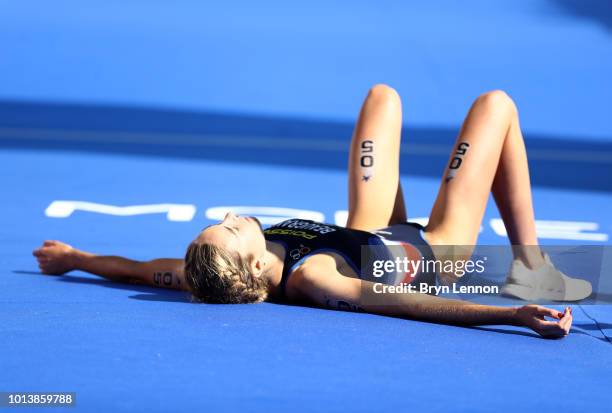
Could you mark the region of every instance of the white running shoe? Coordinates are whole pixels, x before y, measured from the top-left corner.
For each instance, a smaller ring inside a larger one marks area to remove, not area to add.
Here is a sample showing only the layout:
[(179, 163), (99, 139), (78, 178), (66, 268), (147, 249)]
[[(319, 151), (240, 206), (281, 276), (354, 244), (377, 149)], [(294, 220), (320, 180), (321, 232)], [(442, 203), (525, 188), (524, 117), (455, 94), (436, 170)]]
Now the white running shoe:
[(502, 295), (518, 298), (527, 301), (547, 300), (558, 301), (579, 301), (586, 298), (591, 295), (592, 291), (591, 283), (585, 280), (569, 277), (560, 271), (556, 269), (547, 254), (543, 254), (545, 262), (541, 267), (532, 270), (526, 267), (521, 260), (515, 259), (512, 263), (509, 275), (507, 277), (504, 285), (501, 290)]

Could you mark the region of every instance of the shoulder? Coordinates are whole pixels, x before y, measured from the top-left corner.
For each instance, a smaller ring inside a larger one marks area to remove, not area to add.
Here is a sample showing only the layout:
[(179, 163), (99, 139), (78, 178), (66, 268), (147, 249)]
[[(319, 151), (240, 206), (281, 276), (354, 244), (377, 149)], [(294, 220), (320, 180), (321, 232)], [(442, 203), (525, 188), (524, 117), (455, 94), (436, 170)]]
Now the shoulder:
[(336, 261), (329, 254), (314, 254), (314, 255), (307, 257), (308, 258), (291, 272), (291, 279), (296, 280), (300, 280), (301, 282), (312, 281), (324, 274), (328, 274), (333, 271), (336, 271)]
[(291, 272), (288, 284), (292, 287), (297, 287), (305, 283), (314, 281), (318, 276), (335, 268), (335, 262), (329, 257), (322, 254), (317, 254), (307, 258)]

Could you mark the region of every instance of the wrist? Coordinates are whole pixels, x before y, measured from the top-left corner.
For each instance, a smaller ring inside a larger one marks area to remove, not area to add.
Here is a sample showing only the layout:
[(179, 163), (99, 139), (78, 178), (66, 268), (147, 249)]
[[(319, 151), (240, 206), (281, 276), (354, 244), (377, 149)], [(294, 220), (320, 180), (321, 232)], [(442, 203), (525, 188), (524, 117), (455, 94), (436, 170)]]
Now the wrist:
[(86, 265), (87, 260), (95, 254), (93, 254), (82, 251), (73, 248), (68, 255), (68, 262), (70, 266), (73, 270), (83, 270)]
[(509, 307), (507, 308), (508, 314), (508, 324), (516, 326), (523, 326), (524, 322), (521, 320), (519, 312), (520, 308), (521, 307)]

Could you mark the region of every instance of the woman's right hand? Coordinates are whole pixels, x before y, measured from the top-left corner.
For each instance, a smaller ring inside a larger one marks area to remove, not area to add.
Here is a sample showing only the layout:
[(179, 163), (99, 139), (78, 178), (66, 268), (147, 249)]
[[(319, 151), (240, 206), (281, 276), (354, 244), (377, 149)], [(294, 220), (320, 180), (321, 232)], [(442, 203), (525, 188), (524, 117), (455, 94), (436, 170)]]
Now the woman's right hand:
[[(568, 334), (571, 328), (573, 318), (570, 307), (566, 307), (564, 313), (538, 305), (526, 305), (517, 309), (517, 317), (520, 325), (528, 327), (543, 337), (548, 338), (561, 338)], [(546, 320), (545, 317), (553, 318), (555, 321)]]
[(33, 251), (33, 256), (37, 259), (39, 268), (43, 274), (60, 275), (75, 269), (76, 257), (78, 250), (67, 244), (57, 241), (45, 240), (43, 245)]

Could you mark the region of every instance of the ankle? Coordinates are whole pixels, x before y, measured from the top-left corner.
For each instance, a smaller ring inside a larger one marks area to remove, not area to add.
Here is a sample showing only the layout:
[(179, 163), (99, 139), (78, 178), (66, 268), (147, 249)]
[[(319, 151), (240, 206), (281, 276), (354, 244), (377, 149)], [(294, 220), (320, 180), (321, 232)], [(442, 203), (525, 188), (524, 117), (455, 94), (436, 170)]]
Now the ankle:
[(516, 260), (520, 260), (527, 268), (531, 270), (535, 270), (539, 268), (545, 264), (544, 255), (539, 251), (531, 251), (531, 249), (523, 250), (520, 254), (515, 254), (514, 259)]

